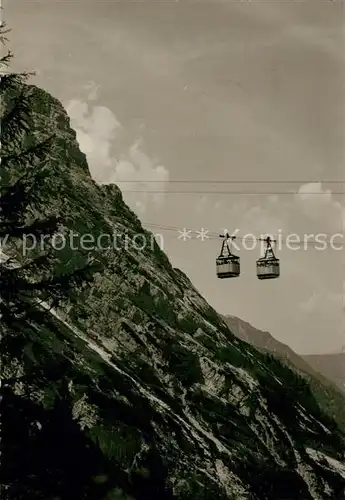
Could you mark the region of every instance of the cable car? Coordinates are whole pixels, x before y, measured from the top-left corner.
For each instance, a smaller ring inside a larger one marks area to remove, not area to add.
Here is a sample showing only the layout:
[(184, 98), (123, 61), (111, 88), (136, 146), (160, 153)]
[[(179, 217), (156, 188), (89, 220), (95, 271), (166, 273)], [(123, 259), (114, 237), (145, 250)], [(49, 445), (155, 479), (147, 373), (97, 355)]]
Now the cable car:
[[(216, 265), (217, 277), (221, 279), (228, 278), (238, 277), (240, 274), (240, 258), (232, 253), (228, 244), (228, 239), (235, 239), (235, 237), (230, 237), (228, 233), (225, 235), (220, 235), (220, 237), (224, 238), (222, 245), (220, 254), (216, 260)], [(225, 247), (227, 251), (227, 255), (224, 255)]]
[(271, 243), (273, 240), (269, 237), (268, 237), (261, 241), (266, 241), (266, 248), (264, 257), (259, 258), (256, 262), (257, 278), (261, 280), (266, 279), (274, 279), (280, 277), (280, 261), (275, 257)]

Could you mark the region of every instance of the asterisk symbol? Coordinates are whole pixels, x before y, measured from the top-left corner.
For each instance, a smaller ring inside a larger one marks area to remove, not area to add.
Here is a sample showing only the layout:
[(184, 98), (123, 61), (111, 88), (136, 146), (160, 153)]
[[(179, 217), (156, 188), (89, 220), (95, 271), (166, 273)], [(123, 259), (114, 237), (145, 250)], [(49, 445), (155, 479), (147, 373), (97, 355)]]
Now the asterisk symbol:
[(179, 234), (178, 239), (183, 239), (181, 240), (185, 241), (189, 238), (191, 238), (190, 234), (191, 232), (191, 230), (187, 230), (185, 227), (182, 231), (180, 230), (179, 229), (180, 236)]
[(210, 237), (206, 234), (210, 231), (204, 229), (203, 227), (201, 230), (202, 231), (195, 231), (198, 233), (197, 238), (200, 238), (202, 242), (203, 241), (205, 241), (203, 240), (209, 238)]

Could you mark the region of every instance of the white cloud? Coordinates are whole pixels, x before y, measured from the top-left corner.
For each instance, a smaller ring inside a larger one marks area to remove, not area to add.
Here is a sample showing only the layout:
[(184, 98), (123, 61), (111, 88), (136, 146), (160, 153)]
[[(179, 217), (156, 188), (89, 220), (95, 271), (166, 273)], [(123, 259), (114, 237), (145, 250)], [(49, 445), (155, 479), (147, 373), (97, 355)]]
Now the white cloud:
[(298, 204), (298, 206), (304, 213), (306, 215), (312, 219), (321, 221), (329, 227), (335, 226), (340, 228), (342, 222), (345, 218), (345, 208), (343, 204), (335, 200), (332, 191), (329, 189), (324, 189), (321, 182), (311, 183), (301, 185), (298, 192), (295, 196), (295, 200)]
[(208, 211), (210, 207), (209, 207), (208, 203), (209, 203), (208, 197), (204, 195), (198, 200), (195, 207), (196, 213), (200, 215), (201, 214), (207, 209)]
[(269, 203), (274, 204), (276, 204), (278, 201), (279, 200), (278, 195), (269, 195), (267, 199)]
[(100, 87), (100, 85), (97, 85), (95, 82), (91, 81), (85, 85), (85, 89), (89, 91), (88, 97), (88, 101), (92, 101), (97, 99), (99, 95)]
[[(66, 109), (71, 121), (71, 126), (75, 129), (81, 150), (86, 154), (91, 174), (95, 181), (101, 184), (116, 183), (122, 191), (126, 203), (135, 211), (144, 212), (149, 206), (160, 207), (164, 200), (164, 193), (169, 176), (169, 172), (164, 166), (157, 164), (142, 151), (143, 143), (142, 139), (132, 140), (126, 131), (109, 108), (97, 105), (90, 106), (87, 101), (73, 100), (67, 104)], [(97, 96), (98, 88), (92, 84), (90, 98), (94, 100)], [(158, 191), (157, 194), (145, 192), (146, 191)], [(135, 191), (144, 191), (141, 194)], [(90, 90), (90, 86), (86, 87)]]
[(300, 304), (300, 308), (303, 312), (307, 313), (311, 313), (324, 316), (329, 316), (333, 313), (338, 314), (343, 310), (343, 303), (344, 299), (342, 293), (336, 293), (326, 290), (322, 292), (315, 292), (305, 301)]
[[(224, 206), (221, 200), (214, 200), (212, 196), (202, 195), (198, 200), (195, 205), (195, 211), (197, 215), (202, 215), (205, 217), (210, 219), (210, 221), (213, 220)], [(209, 221), (204, 221), (207, 222)]]
[(285, 232), (286, 223), (286, 219), (284, 211), (278, 211), (276, 206), (274, 211), (271, 207), (267, 208), (257, 205), (250, 208), (243, 216), (242, 222), (244, 227), (240, 229), (242, 233), (246, 231), (253, 233), (259, 237), (265, 236), (267, 234), (276, 237), (281, 231)]
[(321, 206), (327, 204), (332, 203), (332, 194), (331, 190), (323, 189), (321, 182), (310, 183), (301, 185), (295, 197), (303, 202), (304, 201), (311, 202)]
[(133, 196), (126, 198), (132, 202), (135, 198), (135, 204), (142, 212), (151, 199), (157, 207), (163, 203), (165, 194), (160, 192), (165, 190), (166, 184), (169, 180), (169, 171), (163, 166), (154, 164), (152, 160), (141, 150), (141, 140), (137, 140), (129, 149), (127, 155), (125, 155), (117, 162), (116, 166), (109, 179), (109, 182), (116, 183), (123, 191), (157, 191), (157, 194), (151, 193), (127, 193)]

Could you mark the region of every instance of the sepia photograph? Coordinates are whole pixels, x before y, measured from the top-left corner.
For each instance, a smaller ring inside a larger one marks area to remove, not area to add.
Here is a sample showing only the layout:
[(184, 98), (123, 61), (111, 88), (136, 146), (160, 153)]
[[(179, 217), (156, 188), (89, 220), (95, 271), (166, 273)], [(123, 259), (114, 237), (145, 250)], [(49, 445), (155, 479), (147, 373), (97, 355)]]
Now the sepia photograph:
[(1, 389), (0, 408), (1, 470), (1, 500), (345, 500), (345, 0), (0, 0), (0, 261)]

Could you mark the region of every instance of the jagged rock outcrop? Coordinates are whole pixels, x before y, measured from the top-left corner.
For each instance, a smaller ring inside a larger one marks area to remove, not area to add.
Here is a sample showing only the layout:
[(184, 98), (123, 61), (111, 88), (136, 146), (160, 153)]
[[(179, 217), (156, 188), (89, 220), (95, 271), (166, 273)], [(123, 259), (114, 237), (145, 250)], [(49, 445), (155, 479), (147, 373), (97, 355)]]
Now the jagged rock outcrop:
[[(90, 177), (85, 155), (81, 153), (66, 113), (58, 101), (34, 86), (29, 86), (34, 134), (42, 137), (57, 127), (58, 135), (49, 166), (52, 175), (42, 183), (42, 214), (60, 213), (66, 220), (64, 248), (56, 250), (57, 268), (70, 268), (93, 253), (105, 268), (97, 275), (92, 288), (72, 297), (69, 307), (62, 311), (51, 311), (24, 324), (17, 324), (3, 333), (3, 443), (3, 498), (62, 499), (177, 499), (186, 500), (273, 499), (333, 499), (345, 486), (345, 440), (336, 425), (319, 407), (306, 383), (286, 367), (235, 337), (222, 319), (199, 294), (185, 274), (172, 267), (168, 259), (124, 202), (117, 186), (99, 186)], [(146, 238), (147, 246), (139, 251), (129, 239), (139, 234)], [(105, 248), (105, 238), (99, 239), (104, 234), (116, 236), (116, 248)], [(81, 250), (81, 236), (91, 234), (87, 242)]]

